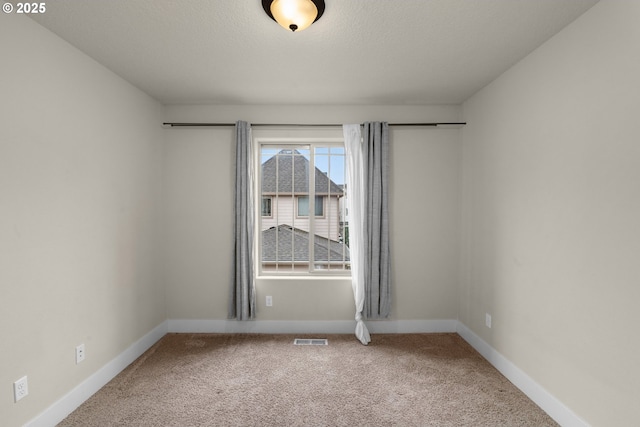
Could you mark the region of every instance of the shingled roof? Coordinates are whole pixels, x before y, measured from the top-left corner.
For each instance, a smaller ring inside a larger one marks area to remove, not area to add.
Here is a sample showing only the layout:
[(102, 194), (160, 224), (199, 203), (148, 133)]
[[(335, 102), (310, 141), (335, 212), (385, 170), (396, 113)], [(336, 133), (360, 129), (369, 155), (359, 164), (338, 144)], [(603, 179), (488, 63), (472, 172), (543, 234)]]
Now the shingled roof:
[[(296, 150), (287, 149), (280, 152), (266, 161), (262, 165), (262, 190), (263, 194), (292, 193), (292, 182), (295, 182), (294, 193), (299, 194), (308, 194), (309, 190), (309, 170), (310, 166), (309, 162), (301, 153)], [(315, 193), (318, 195), (326, 195), (330, 192), (333, 195), (339, 196), (343, 195), (343, 189), (328, 178), (328, 176), (317, 168), (315, 168)]]
[[(309, 232), (283, 224), (276, 227), (272, 227), (262, 232), (262, 262), (291, 262), (293, 257), (294, 262), (309, 262)], [(314, 242), (314, 256), (315, 262), (342, 262), (344, 250), (344, 261), (349, 261), (349, 250), (347, 246), (340, 242), (332, 240), (316, 235)]]

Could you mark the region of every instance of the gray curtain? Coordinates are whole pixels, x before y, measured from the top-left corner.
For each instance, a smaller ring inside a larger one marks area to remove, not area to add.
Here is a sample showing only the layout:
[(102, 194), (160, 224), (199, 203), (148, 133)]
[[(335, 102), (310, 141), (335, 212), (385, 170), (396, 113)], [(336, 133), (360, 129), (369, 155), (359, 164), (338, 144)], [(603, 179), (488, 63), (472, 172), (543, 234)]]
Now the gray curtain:
[(239, 120), (236, 124), (236, 157), (234, 223), (234, 266), (228, 311), (230, 318), (240, 320), (252, 320), (255, 315), (255, 291), (253, 269), (254, 210), (253, 205), (253, 176), (251, 128), (249, 123)]
[(389, 218), (388, 203), (388, 147), (389, 139), (388, 122), (366, 122), (363, 126), (363, 154), (366, 167), (365, 176), (366, 187), (364, 224), (365, 228), (365, 295), (364, 314), (366, 319), (380, 319), (389, 317), (391, 306), (390, 271)]

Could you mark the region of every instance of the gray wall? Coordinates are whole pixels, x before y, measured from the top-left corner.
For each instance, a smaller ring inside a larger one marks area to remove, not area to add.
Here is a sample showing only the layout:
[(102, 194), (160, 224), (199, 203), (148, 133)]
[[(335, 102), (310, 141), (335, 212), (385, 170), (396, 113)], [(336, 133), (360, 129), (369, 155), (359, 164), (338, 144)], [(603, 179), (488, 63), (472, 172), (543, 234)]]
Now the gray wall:
[[(33, 418), (165, 319), (164, 289), (157, 279), (156, 253), (162, 137), (162, 109), (159, 104), (25, 16), (0, 14), (0, 50), (3, 56), (0, 72), (0, 262), (0, 412), (3, 425), (18, 426)], [(12, 382), (28, 374), (29, 396), (17, 403), (13, 401)], [(75, 365), (75, 347), (82, 343), (86, 345), (86, 360), (81, 364)]]
[[(392, 128), (390, 148), (391, 168), (391, 203), (390, 207), (393, 259), (393, 320), (457, 319), (460, 129)], [(166, 130), (164, 213), (165, 248), (164, 263), (169, 319), (225, 319), (232, 260), (232, 210), (234, 135), (233, 128), (175, 128)], [(238, 118), (258, 123), (339, 123), (346, 121), (361, 122), (365, 120), (410, 121), (440, 120), (458, 121), (459, 107), (259, 107), (183, 107), (175, 106), (166, 108), (167, 121), (235, 122)], [(354, 302), (349, 279), (332, 279), (311, 280), (261, 279), (257, 281), (258, 305), (257, 320), (303, 320), (316, 321), (351, 320), (354, 316)], [(253, 132), (263, 136), (342, 137), (341, 129), (263, 130), (257, 129)], [(274, 306), (268, 309), (264, 303), (264, 295), (273, 295)]]
[[(640, 220), (640, 80), (640, 2), (603, 1), (464, 104), (464, 116), (469, 124), (464, 128), (463, 263), (460, 293), (460, 320), (591, 425), (631, 425), (640, 420), (640, 370), (638, 364), (640, 349), (637, 328), (640, 323)], [(486, 312), (493, 314), (491, 330), (484, 325)]]

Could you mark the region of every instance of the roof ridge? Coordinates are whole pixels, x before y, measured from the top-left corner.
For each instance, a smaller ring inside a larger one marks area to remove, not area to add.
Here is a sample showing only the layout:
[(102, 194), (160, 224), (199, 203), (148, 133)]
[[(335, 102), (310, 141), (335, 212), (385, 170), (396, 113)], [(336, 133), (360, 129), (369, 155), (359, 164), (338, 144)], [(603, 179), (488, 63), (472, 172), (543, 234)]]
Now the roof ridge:
[[(261, 164), (261, 170), (262, 176), (261, 185), (263, 193), (309, 193), (309, 178), (310, 161), (296, 149), (283, 149), (269, 158)], [(324, 172), (315, 165), (315, 193), (322, 195), (331, 193), (332, 195), (339, 196), (344, 195), (344, 190), (343, 186), (337, 184)], [(278, 175), (276, 180), (276, 170)]]

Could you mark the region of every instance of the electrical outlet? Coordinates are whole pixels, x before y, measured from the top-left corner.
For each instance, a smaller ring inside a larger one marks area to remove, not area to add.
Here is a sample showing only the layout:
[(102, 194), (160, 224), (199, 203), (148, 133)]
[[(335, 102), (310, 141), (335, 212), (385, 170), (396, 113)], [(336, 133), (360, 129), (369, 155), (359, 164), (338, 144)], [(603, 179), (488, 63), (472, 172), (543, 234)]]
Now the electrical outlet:
[(24, 376), (18, 380), (13, 383), (14, 393), (14, 398), (15, 402), (17, 402), (28, 395), (28, 387), (27, 376)]
[(492, 318), (490, 314), (488, 313), (486, 313), (485, 316), (485, 323), (488, 328), (491, 328), (492, 326)]
[(269, 307), (273, 306), (273, 303), (272, 296), (266, 296), (266, 306)]
[(78, 364), (82, 362), (85, 358), (85, 348), (84, 344), (81, 344), (76, 347), (76, 364)]

